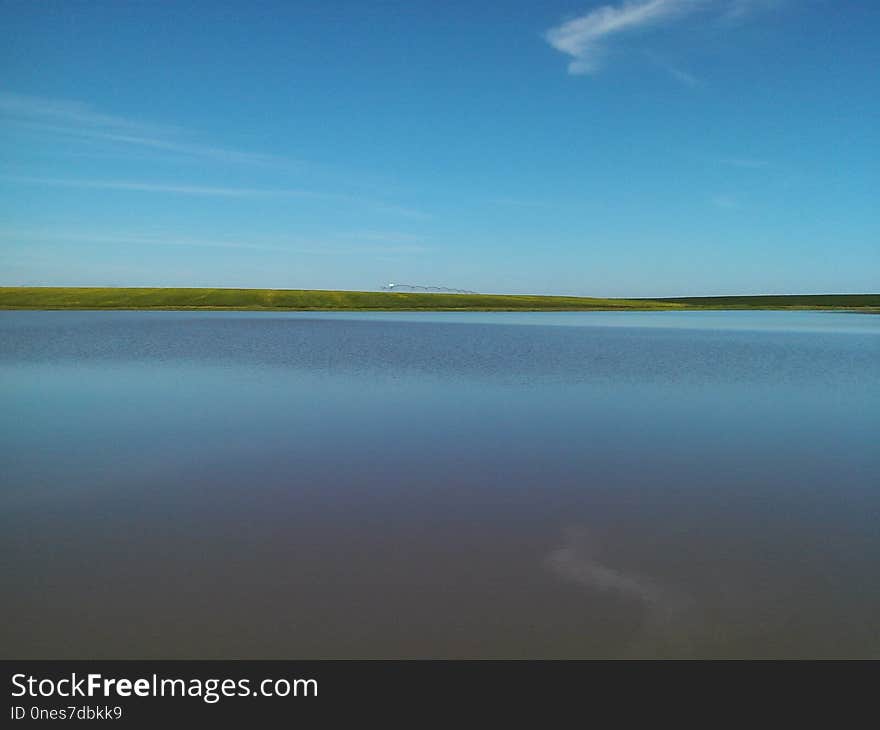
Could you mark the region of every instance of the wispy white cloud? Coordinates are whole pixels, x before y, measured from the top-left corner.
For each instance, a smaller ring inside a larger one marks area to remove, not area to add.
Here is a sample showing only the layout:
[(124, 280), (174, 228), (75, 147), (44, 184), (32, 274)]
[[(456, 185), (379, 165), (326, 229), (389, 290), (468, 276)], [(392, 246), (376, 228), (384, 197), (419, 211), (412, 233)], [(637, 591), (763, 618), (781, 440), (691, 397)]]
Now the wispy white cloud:
[(241, 151), (224, 147), (207, 145), (189, 140), (179, 127), (151, 124), (101, 112), (82, 102), (52, 99), (0, 92), (0, 119), (6, 124), (38, 134), (102, 142), (134, 148), (159, 150), (185, 156), (231, 163), (258, 164), (291, 164), (292, 161), (284, 160), (268, 155)]
[(682, 85), (693, 88), (701, 85), (701, 80), (688, 71), (674, 64), (667, 59), (651, 51), (647, 51), (645, 56), (653, 63), (669, 75), (674, 80)]
[(701, 82), (694, 75), (682, 69), (670, 65), (665, 67), (665, 70), (676, 80), (684, 85), (692, 87), (698, 86)]
[(160, 134), (178, 131), (172, 127), (145, 124), (117, 116), (100, 113), (84, 102), (53, 99), (4, 92), (0, 92), (0, 113), (13, 118), (47, 121), (51, 123), (90, 128), (123, 129), (151, 134)]
[[(394, 241), (401, 234), (388, 233), (389, 242), (383, 241), (381, 232), (374, 232), (372, 240), (357, 234), (332, 234), (321, 236), (238, 237), (225, 235), (195, 237), (174, 232), (90, 231), (49, 228), (14, 229), (0, 230), (0, 242), (7, 244), (36, 243), (59, 245), (71, 244), (76, 245), (88, 244), (92, 245), (164, 247), (168, 246), (201, 248), (258, 250), (290, 254), (313, 255), (356, 255), (418, 254), (430, 250), (415, 237), (407, 242)], [(348, 245), (339, 245), (339, 239), (351, 240)]]
[(605, 5), (563, 23), (547, 31), (545, 37), (549, 44), (557, 50), (572, 57), (568, 67), (569, 73), (577, 75), (594, 73), (600, 67), (605, 43), (616, 35), (662, 24), (695, 10), (705, 0), (629, 0), (618, 5)]
[[(781, 4), (782, 0), (625, 0), (617, 5), (603, 5), (562, 23), (548, 30), (543, 36), (553, 48), (571, 57), (568, 67), (569, 73), (575, 75), (595, 74), (600, 68), (608, 45), (618, 36), (666, 26), (701, 11), (709, 12), (713, 17), (736, 20)], [(690, 73), (670, 67), (669, 72), (681, 82), (692, 85), (697, 80)]]
[(41, 185), (79, 189), (109, 190), (114, 191), (231, 198), (295, 198), (330, 201), (348, 205), (368, 208), (376, 212), (410, 218), (428, 218), (427, 214), (419, 210), (405, 207), (370, 198), (352, 195), (293, 188), (253, 188), (208, 186), (173, 183), (159, 183), (123, 180), (107, 180), (51, 178), (5, 175), (0, 175), (0, 181), (14, 184)]
[(48, 178), (17, 176), (0, 176), (0, 180), (16, 183), (68, 187), (73, 188), (191, 195), (198, 196), (247, 198), (252, 197), (289, 197), (334, 198), (338, 196), (306, 190), (294, 189), (272, 189), (225, 187), (154, 183), (119, 180), (103, 180)]

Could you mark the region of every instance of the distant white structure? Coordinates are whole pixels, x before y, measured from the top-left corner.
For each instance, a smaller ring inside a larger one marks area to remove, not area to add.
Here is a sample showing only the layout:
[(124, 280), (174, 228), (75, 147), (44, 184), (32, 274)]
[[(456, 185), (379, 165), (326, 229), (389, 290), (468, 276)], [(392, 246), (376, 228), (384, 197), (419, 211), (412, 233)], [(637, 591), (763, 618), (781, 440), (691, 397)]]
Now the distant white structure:
[(465, 294), (476, 294), (477, 292), (467, 290), (437, 286), (430, 286), (406, 284), (390, 282), (381, 287), (383, 290), (394, 291), (402, 289), (413, 290), (417, 290), (429, 292), (439, 292)]

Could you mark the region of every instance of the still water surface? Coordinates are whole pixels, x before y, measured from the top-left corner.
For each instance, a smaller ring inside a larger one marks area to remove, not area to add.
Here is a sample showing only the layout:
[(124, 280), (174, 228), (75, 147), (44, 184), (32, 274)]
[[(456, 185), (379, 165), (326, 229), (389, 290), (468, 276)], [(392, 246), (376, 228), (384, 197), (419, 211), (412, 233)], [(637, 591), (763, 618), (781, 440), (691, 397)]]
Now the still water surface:
[(880, 657), (880, 317), (854, 314), (728, 312), (509, 314), (2, 312), (0, 316), (0, 651), (4, 657), (382, 658), (389, 657)]

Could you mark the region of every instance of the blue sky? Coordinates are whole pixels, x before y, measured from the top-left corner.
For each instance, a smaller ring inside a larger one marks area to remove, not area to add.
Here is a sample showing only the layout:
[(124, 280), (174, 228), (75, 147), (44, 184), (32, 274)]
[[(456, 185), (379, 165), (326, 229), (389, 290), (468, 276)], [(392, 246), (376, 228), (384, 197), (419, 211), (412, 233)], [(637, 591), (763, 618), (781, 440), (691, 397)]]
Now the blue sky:
[(374, 289), (391, 280), (492, 292), (633, 296), (742, 293), (875, 292), (880, 290), (880, 43), (880, 3), (821, 0), (691, 0), (446, 2), (40, 2), (1, 0), (0, 22), (0, 285), (203, 286)]

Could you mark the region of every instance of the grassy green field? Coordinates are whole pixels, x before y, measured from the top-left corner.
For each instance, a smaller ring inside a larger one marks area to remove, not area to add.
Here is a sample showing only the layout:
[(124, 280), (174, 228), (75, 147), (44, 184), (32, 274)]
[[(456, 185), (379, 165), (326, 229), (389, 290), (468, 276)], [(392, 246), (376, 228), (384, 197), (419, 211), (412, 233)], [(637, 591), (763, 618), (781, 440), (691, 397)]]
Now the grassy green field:
[(744, 296), (692, 297), (665, 298), (659, 301), (704, 309), (811, 309), (880, 310), (880, 294), (824, 294), (820, 295), (778, 295)]
[(549, 296), (301, 290), (199, 288), (92, 288), (70, 287), (0, 287), (0, 309), (62, 310), (66, 309), (129, 310), (231, 310), (254, 311), (300, 310), (507, 311), (671, 310), (716, 309), (828, 309), (873, 312), (880, 311), (880, 294), (713, 297), (697, 297), (662, 299), (613, 299)]

